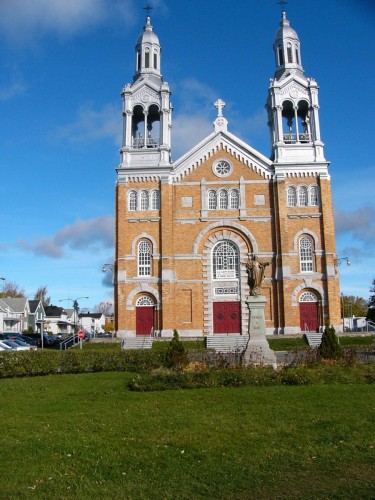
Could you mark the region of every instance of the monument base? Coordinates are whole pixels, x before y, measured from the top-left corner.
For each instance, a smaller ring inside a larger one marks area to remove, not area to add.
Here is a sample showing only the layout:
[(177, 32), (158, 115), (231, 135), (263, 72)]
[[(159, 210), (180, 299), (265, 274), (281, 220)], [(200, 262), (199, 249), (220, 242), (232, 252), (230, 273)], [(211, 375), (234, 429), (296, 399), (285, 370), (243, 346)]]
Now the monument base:
[(245, 365), (260, 365), (277, 367), (276, 357), (274, 351), (269, 346), (266, 336), (266, 329), (264, 311), (267, 300), (264, 296), (249, 296), (246, 302), (249, 309), (249, 340), (245, 351), (243, 360)]

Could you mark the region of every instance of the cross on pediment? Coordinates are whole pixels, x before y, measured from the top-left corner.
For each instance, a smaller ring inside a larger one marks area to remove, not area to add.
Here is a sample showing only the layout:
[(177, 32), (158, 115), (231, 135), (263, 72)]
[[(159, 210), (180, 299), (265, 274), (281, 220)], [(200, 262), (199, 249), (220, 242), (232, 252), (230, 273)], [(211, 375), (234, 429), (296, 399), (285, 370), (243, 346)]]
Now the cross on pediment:
[(223, 116), (223, 115), (222, 111), (225, 106), (225, 102), (223, 100), (219, 99), (214, 103), (214, 105), (218, 110), (218, 116)]

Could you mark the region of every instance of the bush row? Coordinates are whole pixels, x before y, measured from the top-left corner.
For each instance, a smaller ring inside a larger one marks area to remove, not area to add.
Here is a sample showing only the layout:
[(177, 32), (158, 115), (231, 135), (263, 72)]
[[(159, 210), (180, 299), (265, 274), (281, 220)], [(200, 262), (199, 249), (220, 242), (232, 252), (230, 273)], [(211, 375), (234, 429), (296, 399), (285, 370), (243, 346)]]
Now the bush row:
[(139, 392), (156, 391), (172, 389), (184, 389), (218, 387), (239, 387), (247, 385), (259, 386), (286, 385), (332, 384), (365, 383), (375, 383), (375, 363), (349, 366), (337, 363), (322, 364), (311, 367), (302, 365), (297, 367), (284, 367), (277, 370), (265, 367), (247, 367), (239, 368), (196, 371), (179, 371), (160, 369), (150, 373), (141, 374), (134, 378), (129, 385), (131, 390)]
[(55, 351), (45, 350), (17, 352), (4, 352), (0, 353), (0, 378), (26, 376), (32, 376), (62, 373), (76, 373), (110, 371), (132, 371), (137, 372), (148, 371), (159, 367), (168, 365), (168, 353), (164, 351), (143, 350), (101, 351), (89, 351), (75, 349), (66, 351)]

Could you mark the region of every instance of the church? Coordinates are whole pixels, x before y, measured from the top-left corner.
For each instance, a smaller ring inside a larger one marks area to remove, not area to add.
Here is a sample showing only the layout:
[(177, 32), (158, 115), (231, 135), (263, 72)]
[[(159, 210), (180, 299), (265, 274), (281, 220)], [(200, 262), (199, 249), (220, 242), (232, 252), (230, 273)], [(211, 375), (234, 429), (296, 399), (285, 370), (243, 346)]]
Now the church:
[(161, 45), (148, 16), (135, 47), (135, 71), (132, 82), (122, 88), (123, 139), (120, 164), (117, 169), (115, 200), (115, 259), (114, 266), (115, 320), (118, 337), (134, 337), (140, 335), (171, 337), (175, 328), (181, 337), (203, 337), (219, 334), (249, 335), (249, 309), (246, 303), (249, 293), (245, 262), (255, 258), (266, 266), (260, 292), (266, 303), (264, 312), (267, 335), (298, 334), (309, 331), (322, 331), (327, 321), (340, 328), (340, 295), (330, 177), (319, 125), (319, 88), (316, 81), (304, 75), (299, 38), (283, 10), (274, 41), (275, 74), (270, 81), (266, 103), (271, 149), (269, 156), (262, 154), (231, 133), (225, 114), (225, 104), (219, 97), (213, 105), (218, 109), (212, 133), (174, 162), (171, 158), (173, 140), (171, 91), (161, 72)]

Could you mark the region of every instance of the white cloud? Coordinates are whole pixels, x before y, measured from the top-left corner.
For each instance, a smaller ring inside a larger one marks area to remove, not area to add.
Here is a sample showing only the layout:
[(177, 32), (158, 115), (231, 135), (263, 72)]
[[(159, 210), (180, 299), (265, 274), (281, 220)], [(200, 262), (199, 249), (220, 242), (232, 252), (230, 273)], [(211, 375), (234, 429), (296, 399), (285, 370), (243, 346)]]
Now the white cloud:
[(339, 235), (347, 234), (351, 236), (356, 244), (355, 247), (366, 245), (367, 249), (373, 248), (375, 244), (375, 210), (371, 207), (363, 207), (351, 212), (348, 212), (340, 210), (336, 210), (335, 215), (336, 230)]
[(72, 123), (58, 129), (55, 135), (61, 139), (67, 139), (72, 142), (83, 142), (103, 138), (112, 138), (118, 146), (121, 144), (122, 125), (122, 119), (119, 107), (111, 104), (105, 105), (101, 110), (95, 110), (88, 104), (82, 106), (78, 111), (76, 120)]
[(179, 115), (172, 120), (173, 127), (172, 130), (172, 150), (174, 161), (183, 154), (184, 154), (192, 147), (213, 131), (213, 126), (211, 122), (202, 116), (198, 115)]
[(1, 72), (0, 80), (9, 80), (4, 82), (0, 81), (0, 100), (4, 101), (9, 100), (15, 97), (24, 93), (26, 89), (26, 86), (21, 77), (17, 69), (18, 68), (11, 68), (9, 72), (9, 68), (4, 68)]
[(22, 241), (19, 242), (19, 246), (24, 249), (32, 252), (37, 255), (58, 258), (63, 257), (66, 248), (78, 251), (94, 251), (98, 248), (109, 248), (114, 246), (114, 223), (113, 216), (108, 215), (86, 220), (78, 220), (72, 224), (66, 226), (57, 232), (55, 236), (41, 239), (33, 243)]
[(63, 36), (70, 36), (81, 33), (85, 29), (90, 28), (111, 19), (122, 18), (123, 21), (133, 21), (134, 0), (0, 0), (0, 32), (7, 38), (19, 41), (24, 41), (34, 37), (39, 37), (48, 33), (53, 33)]

